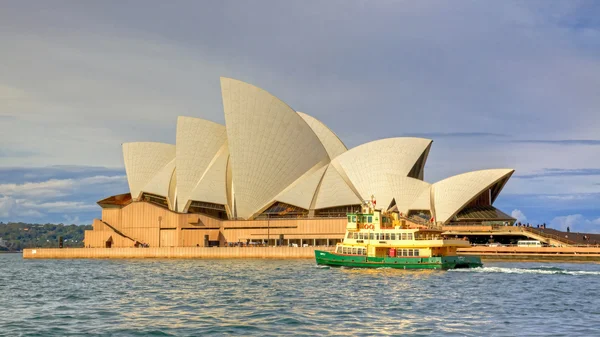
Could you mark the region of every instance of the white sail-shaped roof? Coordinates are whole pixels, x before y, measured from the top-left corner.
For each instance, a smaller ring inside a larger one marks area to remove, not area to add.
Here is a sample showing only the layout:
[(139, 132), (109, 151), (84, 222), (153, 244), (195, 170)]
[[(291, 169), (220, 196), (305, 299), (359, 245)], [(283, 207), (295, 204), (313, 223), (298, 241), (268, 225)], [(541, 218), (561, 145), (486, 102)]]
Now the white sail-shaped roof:
[(376, 197), (378, 207), (388, 208), (394, 196), (386, 175), (392, 173), (402, 176), (408, 176), (419, 159), (428, 148), (432, 141), (428, 139), (407, 137), (391, 138), (373, 141), (351, 149), (332, 160), (332, 165), (346, 176), (363, 200), (370, 199), (372, 194)]
[[(432, 185), (432, 195), (435, 217), (435, 221), (445, 223), (452, 219), (451, 218), (480, 194), (489, 189), (498, 183), (505, 182), (512, 174), (515, 171), (511, 169), (488, 169), (460, 174), (440, 181)], [(495, 193), (500, 193), (501, 186)]]
[(174, 210), (175, 201), (172, 193), (171, 192), (171, 182), (173, 178), (175, 171), (175, 166), (176, 160), (174, 157), (170, 162), (165, 165), (140, 191), (143, 192), (164, 196), (167, 200), (170, 209)]
[(318, 163), (329, 158), (328, 154), (317, 136), (304, 120), (293, 109), (277, 98), (266, 91), (252, 85), (233, 79), (221, 78), (221, 86), (232, 172), (234, 195), (237, 217), (250, 219), (286, 188)]
[(189, 203), (191, 194), (202, 178), (207, 173), (210, 164), (214, 161), (218, 151), (222, 148), (226, 141), (227, 137), (225, 126), (209, 121), (203, 119), (180, 116), (177, 121), (176, 145), (177, 187), (178, 211), (182, 212), (185, 211)]
[(327, 169), (318, 189), (315, 203), (313, 209), (320, 209), (341, 206), (361, 204), (362, 202), (361, 198), (356, 194), (345, 180), (334, 167), (330, 164)]
[(167, 167), (175, 158), (175, 145), (161, 143), (147, 142), (135, 142), (133, 143), (125, 143), (122, 145), (125, 167), (131, 195), (134, 199), (139, 198), (142, 191), (152, 180), (158, 174), (162, 172), (165, 178), (168, 174), (168, 179), (165, 184), (165, 188), (159, 188), (155, 186), (150, 186), (147, 188), (159, 191), (167, 191), (159, 194), (165, 197), (168, 197), (168, 189), (171, 176), (167, 172), (173, 173), (173, 166)]
[[(398, 211), (404, 214), (406, 214), (415, 200), (425, 192), (429, 192), (430, 184), (428, 183), (414, 178), (393, 174), (387, 174), (389, 186), (395, 200)], [(425, 208), (429, 210), (429, 207)]]
[(431, 186), (430, 184), (428, 188), (423, 190), (420, 195), (417, 196), (410, 205), (409, 204), (408, 210), (431, 210)]
[(215, 156), (206, 171), (206, 172), (190, 194), (190, 200), (207, 202), (224, 205), (227, 205), (226, 184), (227, 162), (228, 162), (229, 154), (227, 144), (224, 144)]
[(310, 209), (311, 204), (318, 185), (321, 180), (328, 165), (325, 163), (319, 163), (312, 169), (298, 179), (297, 181), (275, 198), (275, 200), (306, 209)]
[(347, 151), (346, 147), (336, 134), (324, 124), (322, 122), (311, 116), (301, 112), (297, 112), (306, 122), (311, 128), (320, 140), (325, 148), (330, 158), (333, 159), (339, 155)]

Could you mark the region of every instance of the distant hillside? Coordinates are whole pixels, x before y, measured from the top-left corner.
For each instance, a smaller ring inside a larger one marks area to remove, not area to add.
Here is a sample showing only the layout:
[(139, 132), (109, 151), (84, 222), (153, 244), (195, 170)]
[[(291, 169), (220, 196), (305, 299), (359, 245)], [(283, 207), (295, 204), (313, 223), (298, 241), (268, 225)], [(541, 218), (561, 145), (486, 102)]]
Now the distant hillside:
[(24, 248), (47, 247), (58, 247), (58, 237), (63, 236), (64, 247), (83, 247), (84, 231), (93, 229), (91, 225), (82, 226), (76, 225), (50, 224), (5, 223), (0, 222), (0, 251), (16, 251)]

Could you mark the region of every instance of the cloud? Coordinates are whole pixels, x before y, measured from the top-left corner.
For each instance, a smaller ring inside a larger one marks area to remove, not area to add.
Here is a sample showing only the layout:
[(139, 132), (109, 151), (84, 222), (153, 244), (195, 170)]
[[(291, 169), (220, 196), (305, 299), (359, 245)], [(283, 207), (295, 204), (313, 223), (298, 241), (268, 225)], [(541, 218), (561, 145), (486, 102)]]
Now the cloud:
[[(93, 188), (81, 188), (82, 178), (123, 176), (121, 144), (128, 141), (150, 141), (175, 142), (176, 117), (183, 114), (224, 122), (218, 76), (236, 77), (268, 90), (296, 109), (311, 114), (329, 126), (350, 147), (375, 139), (408, 134), (443, 139), (432, 146), (425, 175), (432, 182), (466, 171), (498, 167), (513, 167), (523, 179), (511, 179), (502, 194), (519, 202), (518, 195), (599, 193), (594, 175), (547, 172), (543, 168), (553, 167), (567, 170), (600, 167), (600, 157), (594, 154), (600, 122), (598, 89), (600, 82), (598, 6), (577, 2), (439, 2), (378, 2), (368, 7), (359, 2), (287, 1), (242, 2), (238, 1), (188, 2), (175, 6), (162, 6), (158, 0), (132, 2), (55, 3), (50, 10), (40, 10), (37, 4), (18, 1), (0, 11), (0, 42), (10, 47), (2, 51), (3, 72), (0, 81), (0, 132), (6, 154), (0, 164), (17, 168), (0, 168), (0, 185), (14, 198), (41, 204), (60, 201), (80, 201), (89, 206), (103, 197), (128, 190), (124, 180), (98, 182)], [(537, 220), (556, 211), (540, 204), (574, 207), (568, 200), (531, 199), (532, 205), (509, 205)], [(25, 191), (25, 185), (52, 181), (70, 181), (71, 187)], [(116, 169), (92, 168), (43, 167), (52, 164), (111, 166)], [(85, 213), (79, 219), (92, 218)]]
[(34, 156), (38, 156), (40, 154), (37, 152), (30, 151), (24, 150), (19, 150), (17, 151), (9, 149), (0, 149), (0, 158), (21, 158)]
[(27, 197), (45, 197), (54, 196), (54, 197), (67, 195), (68, 191), (74, 188), (82, 188), (98, 184), (102, 184), (110, 182), (122, 182), (126, 181), (126, 176), (114, 176), (110, 177), (104, 176), (94, 176), (80, 179), (65, 179), (59, 180), (55, 179), (51, 179), (47, 181), (34, 183), (12, 184), (0, 184), (0, 195)]
[[(90, 219), (98, 216), (100, 209), (96, 201), (111, 195), (117, 194), (128, 190), (126, 177), (121, 169), (115, 170), (96, 167), (79, 167), (67, 166), (65, 167), (35, 168), (20, 168), (0, 169), (0, 174), (6, 171), (5, 182), (10, 177), (20, 182), (16, 183), (6, 183), (0, 184), (0, 221), (6, 221), (63, 222), (66, 215), (71, 218)], [(28, 179), (37, 180), (36, 182), (22, 182)], [(46, 178), (46, 180), (40, 180), (40, 176)], [(115, 175), (103, 175), (102, 173), (109, 174)], [(64, 178), (69, 176), (73, 178)]]
[(485, 138), (489, 137), (494, 138), (500, 138), (507, 137), (507, 135), (498, 133), (476, 132), (426, 132), (422, 133), (406, 133), (401, 136), (407, 136), (429, 138), (433, 138), (431, 139), (438, 138)]
[(18, 201), (8, 196), (4, 196), (0, 195), (0, 219), (13, 219), (24, 218), (40, 218), (45, 215), (41, 212), (33, 209), (29, 209), (22, 207)]
[(5, 196), (0, 196), (0, 218), (6, 218), (12, 215), (12, 211), (16, 205), (16, 201), (13, 199), (9, 197)]
[(553, 177), (576, 176), (600, 176), (600, 169), (592, 168), (571, 169), (549, 168), (545, 168), (541, 172), (532, 174), (520, 175), (516, 175), (512, 178), (523, 179), (532, 179), (546, 177)]
[(581, 214), (570, 214), (572, 215), (560, 216), (553, 218), (550, 223), (551, 227), (566, 231), (568, 227), (572, 232), (581, 232), (596, 233), (600, 232), (600, 217), (595, 219), (589, 219), (585, 217)]
[(517, 220), (517, 222), (526, 223), (527, 219), (527, 218), (524, 213), (520, 210), (519, 209), (515, 209), (511, 212), (511, 216)]
[(544, 144), (559, 145), (590, 145), (594, 146), (596, 145), (600, 145), (600, 140), (574, 139), (567, 140), (515, 140), (512, 142), (519, 143)]
[(65, 165), (58, 165), (54, 166), (34, 167), (0, 167), (0, 184), (7, 183), (13, 183), (20, 184), (34, 182), (42, 182), (53, 179), (59, 180), (68, 179), (76, 179), (94, 176), (123, 176), (126, 171), (122, 168), (114, 168), (87, 166)]

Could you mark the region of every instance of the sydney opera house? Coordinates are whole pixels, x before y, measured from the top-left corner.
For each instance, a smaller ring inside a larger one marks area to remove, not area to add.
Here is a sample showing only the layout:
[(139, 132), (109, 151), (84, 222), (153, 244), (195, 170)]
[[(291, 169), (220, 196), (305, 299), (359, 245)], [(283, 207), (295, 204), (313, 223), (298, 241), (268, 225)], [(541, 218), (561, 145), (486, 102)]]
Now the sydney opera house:
[(231, 78), (221, 78), (221, 86), (225, 125), (197, 118), (178, 117), (175, 144), (144, 142), (122, 144), (122, 149), (130, 193), (111, 196), (98, 202), (102, 209), (102, 219), (94, 220), (93, 229), (85, 233), (85, 247), (130, 247), (134, 246), (171, 247), (221, 246), (236, 243), (267, 242), (272, 245), (332, 245), (341, 240), (346, 227), (346, 213), (358, 210), (363, 201), (375, 197), (377, 208), (396, 213), (403, 220), (416, 223), (432, 223), (442, 226), (489, 223), (511, 223), (515, 220), (492, 205), (512, 174), (513, 169), (492, 169), (465, 173), (433, 183), (424, 181), (424, 168), (432, 143), (429, 139), (404, 137), (381, 139), (348, 149), (332, 130), (312, 116), (296, 111), (268, 92), (252, 85)]

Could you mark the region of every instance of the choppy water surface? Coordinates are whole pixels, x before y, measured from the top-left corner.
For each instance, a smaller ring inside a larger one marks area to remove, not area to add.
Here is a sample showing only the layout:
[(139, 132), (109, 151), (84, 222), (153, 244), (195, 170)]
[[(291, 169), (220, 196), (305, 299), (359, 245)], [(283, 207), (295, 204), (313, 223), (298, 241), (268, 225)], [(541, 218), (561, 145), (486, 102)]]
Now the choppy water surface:
[(600, 336), (600, 264), (524, 263), (487, 263), (484, 268), (475, 270), (441, 271), (369, 270), (316, 267), (313, 260), (23, 260), (19, 254), (0, 254), (0, 335), (14, 336), (117, 335), (129, 336), (214, 335), (437, 335), (506, 336), (527, 335)]

